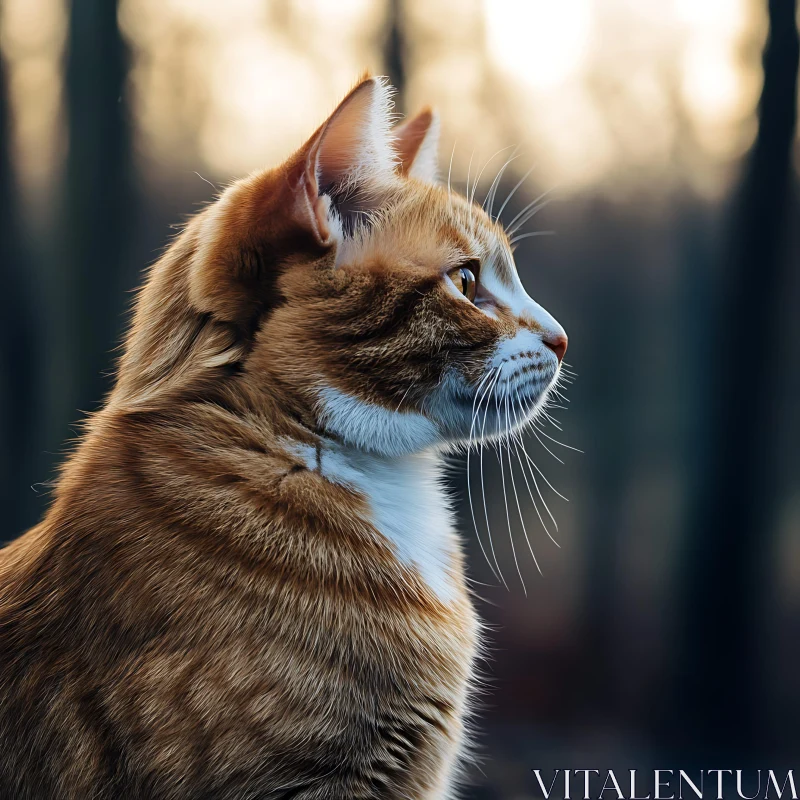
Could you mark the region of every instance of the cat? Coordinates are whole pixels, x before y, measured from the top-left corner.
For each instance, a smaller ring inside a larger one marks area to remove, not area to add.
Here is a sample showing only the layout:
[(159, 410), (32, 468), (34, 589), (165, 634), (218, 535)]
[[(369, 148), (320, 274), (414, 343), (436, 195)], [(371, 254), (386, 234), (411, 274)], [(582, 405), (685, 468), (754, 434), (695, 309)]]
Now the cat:
[(513, 409), (515, 427), (530, 423), (556, 380), (568, 341), (560, 324), (522, 290), (506, 233), (481, 207), (437, 182), (438, 118), (428, 109), (393, 129), (391, 90), (383, 79), (368, 76), (361, 80), (311, 138), (282, 165), (236, 182), (189, 222), (151, 271), (139, 295), (112, 392), (63, 468), (50, 509), (41, 523), (0, 552), (0, 798), (316, 799), (453, 798), (457, 789), (479, 633), (449, 500), (441, 485), (440, 454), (479, 436), (472, 420), (486, 397), (483, 438), (501, 434)]

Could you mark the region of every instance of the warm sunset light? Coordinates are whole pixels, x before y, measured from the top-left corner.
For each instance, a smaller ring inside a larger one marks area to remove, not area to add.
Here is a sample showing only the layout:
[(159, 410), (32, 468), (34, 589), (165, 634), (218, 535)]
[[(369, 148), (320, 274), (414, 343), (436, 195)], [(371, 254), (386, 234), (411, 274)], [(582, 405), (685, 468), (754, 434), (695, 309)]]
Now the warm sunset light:
[[(443, 112), (445, 144), (469, 136), (470, 148), (455, 147), (454, 176), (464, 180), (471, 156), (479, 164), (503, 146), (519, 145), (524, 155), (509, 169), (519, 173), (537, 161), (540, 181), (565, 187), (591, 185), (626, 160), (646, 171), (666, 168), (676, 144), (671, 103), (681, 101), (698, 146), (723, 160), (746, 148), (750, 127), (741, 125), (753, 114), (761, 79), (756, 47), (761, 45), (763, 11), (754, 0), (717, 0), (708, 3), (611, 0), (529, 0), (484, 0), (479, 4), (454, 4), (449, 0), (409, 0), (405, 13), (406, 38), (416, 43), (406, 51), (410, 96), (432, 100)], [(232, 0), (222, 6), (210, 0), (123, 0), (118, 17), (132, 52), (131, 90), (142, 148), (158, 162), (172, 159), (220, 178), (242, 174), (286, 155), (365, 67), (382, 73), (383, 26), (389, 9), (386, 2), (303, 0), (284, 7), (260, 0)], [(26, 181), (35, 183), (61, 154), (52, 145), (58, 118), (60, 90), (57, 68), (63, 43), (64, 0), (9, 0), (4, 7), (4, 45), (12, 70), (11, 92), (17, 103), (16, 140)], [(706, 178), (695, 172), (689, 178), (702, 183)], [(630, 73), (631, 57), (639, 66)]]
[(15, 107), (14, 143), (24, 187), (29, 198), (45, 190), (52, 171), (63, 154), (63, 148), (58, 146), (61, 93), (60, 66), (66, 32), (66, 12), (62, 0), (30, 0), (30, 2), (7, 2), (0, 5), (0, 28), (2, 49), (11, 66), (10, 95)]
[(485, 7), (488, 46), (491, 55), (511, 79), (523, 81), (536, 89), (554, 89), (583, 68), (592, 27), (592, 0), (562, 0), (556, 3), (545, 0), (532, 0), (522, 3), (511, 0), (486, 0)]

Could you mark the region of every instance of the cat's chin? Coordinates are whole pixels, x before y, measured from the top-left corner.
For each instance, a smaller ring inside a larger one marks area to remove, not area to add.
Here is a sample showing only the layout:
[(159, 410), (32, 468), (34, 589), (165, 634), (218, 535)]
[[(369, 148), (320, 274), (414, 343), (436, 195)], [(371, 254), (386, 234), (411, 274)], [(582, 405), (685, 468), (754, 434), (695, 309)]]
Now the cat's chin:
[(509, 389), (501, 389), (497, 396), (493, 393), (489, 397), (481, 388), (476, 392), (453, 381), (445, 382), (438, 393), (428, 398), (424, 405), (424, 414), (434, 421), (446, 439), (459, 445), (483, 440), (490, 441), (501, 438), (510, 432), (518, 431), (529, 427), (542, 411), (557, 380), (557, 370), (553, 369), (535, 380), (531, 380)]
[(492, 442), (502, 439), (511, 433), (522, 432), (532, 425), (543, 409), (554, 384), (552, 380), (544, 387), (528, 387), (523, 391), (515, 392), (515, 397), (509, 399), (507, 408), (504, 399), (478, 405), (474, 399), (461, 395), (429, 405), (426, 410), (427, 417), (434, 420), (442, 435), (442, 441), (436, 444), (439, 451), (457, 450), (481, 442)]

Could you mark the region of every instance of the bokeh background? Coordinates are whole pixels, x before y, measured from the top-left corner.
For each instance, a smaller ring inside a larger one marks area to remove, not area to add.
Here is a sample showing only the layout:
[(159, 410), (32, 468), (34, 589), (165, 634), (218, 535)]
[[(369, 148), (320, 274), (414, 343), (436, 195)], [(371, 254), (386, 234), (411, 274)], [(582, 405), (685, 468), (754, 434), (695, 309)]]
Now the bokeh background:
[[(798, 768), (800, 701), (800, 224), (796, 125), (798, 44), (796, 0), (200, 0), (2, 0), (0, 28), (0, 540), (10, 540), (36, 521), (47, 506), (50, 483), (83, 414), (97, 408), (112, 379), (115, 354), (135, 286), (181, 222), (233, 178), (278, 161), (300, 145), (365, 68), (392, 76), (402, 113), (430, 103), (442, 113), (442, 163), (459, 189), (481, 173), (476, 196), (481, 198), (514, 146), (517, 154), (501, 178), (497, 205), (529, 171), (504, 210), (506, 220), (547, 192), (528, 230), (555, 231), (519, 243), (517, 265), (529, 292), (562, 322), (571, 336), (567, 360), (577, 377), (538, 435), (525, 440), (531, 459), (568, 503), (535, 476), (559, 526), (549, 540), (515, 465), (522, 517), (542, 574), (532, 560), (509, 484), (508, 519), (496, 453), (484, 453), (488, 517), (504, 588), (481, 553), (467, 501), (466, 463), (458, 458), (451, 470), (491, 653), (478, 715), (480, 767), (472, 768), (470, 798), (539, 797), (531, 768)], [(477, 456), (469, 467), (479, 535), (487, 543)]]

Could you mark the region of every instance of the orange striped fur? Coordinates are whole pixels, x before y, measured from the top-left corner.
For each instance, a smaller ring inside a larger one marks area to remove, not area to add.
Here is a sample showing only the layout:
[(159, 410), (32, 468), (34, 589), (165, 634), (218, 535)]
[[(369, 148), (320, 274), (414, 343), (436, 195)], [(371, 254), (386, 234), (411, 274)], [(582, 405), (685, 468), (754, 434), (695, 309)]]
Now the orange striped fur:
[[(521, 290), (505, 231), (476, 205), (435, 182), (437, 121), (429, 110), (392, 131), (389, 90), (379, 79), (365, 78), (300, 150), (283, 165), (236, 182), (191, 222), (153, 268), (139, 296), (113, 392), (66, 463), (46, 519), (0, 553), (0, 798), (321, 798), (453, 798), (478, 632), (447, 499), (439, 484), (439, 454), (478, 435), (471, 423), (480, 392), (493, 386), (484, 437), (498, 435), (511, 407), (515, 426), (530, 421), (557, 375), (566, 340), (558, 323)], [(465, 264), (478, 279), (474, 303), (465, 297), (457, 281)]]

